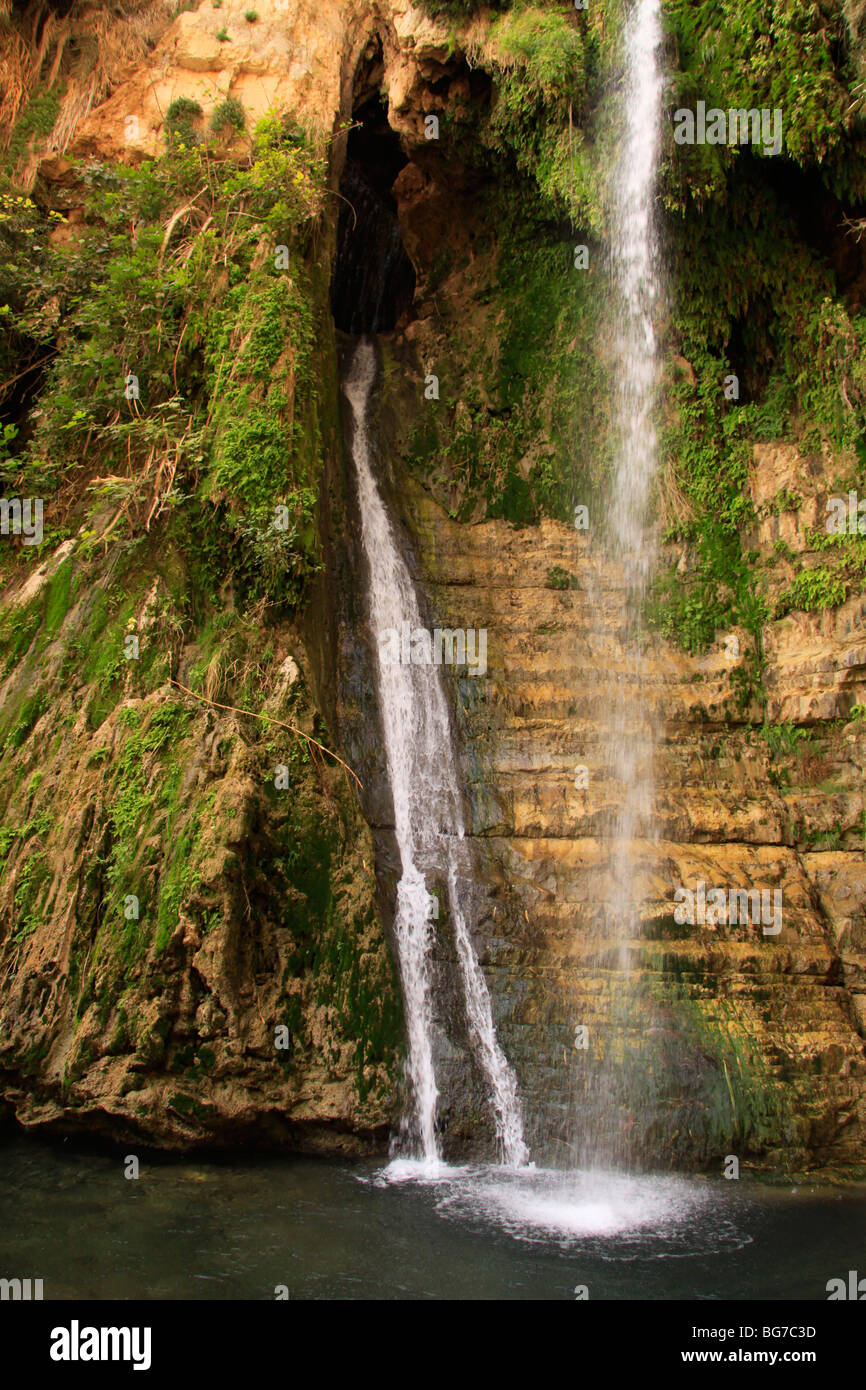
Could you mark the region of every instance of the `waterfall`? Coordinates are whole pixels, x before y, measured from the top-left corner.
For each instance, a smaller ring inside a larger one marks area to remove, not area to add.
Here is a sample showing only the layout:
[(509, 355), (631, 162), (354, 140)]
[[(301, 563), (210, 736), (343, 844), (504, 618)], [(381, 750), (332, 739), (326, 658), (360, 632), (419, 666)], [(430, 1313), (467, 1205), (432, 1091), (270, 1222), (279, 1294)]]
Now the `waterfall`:
[(517, 1167), (527, 1159), (516, 1080), (497, 1040), (488, 988), (474, 949), (459, 886), (470, 872), (447, 699), (440, 667), (390, 659), (384, 635), (423, 628), (418, 599), (372, 471), (367, 407), (376, 370), (375, 348), (363, 338), (356, 349), (343, 387), (353, 413), (353, 452), (359, 497), (362, 542), (369, 569), (369, 620), (377, 650), (379, 702), (401, 872), (396, 898), (395, 935), (408, 1031), (407, 1071), (414, 1111), (408, 1120), (410, 1155), (435, 1168), (439, 1160), (436, 1115), (438, 1093), (433, 1052), (432, 958), (436, 902), (427, 884), (443, 884), (456, 945), (459, 974), (470, 1040), (489, 1091), (501, 1162)]
[(661, 39), (660, 0), (637, 0), (628, 18), (625, 32), (624, 131), (613, 183), (611, 258), (616, 302), (614, 358), (617, 377), (614, 420), (616, 448), (610, 498), (612, 548), (623, 574), (626, 607), (624, 638), (626, 665), (614, 702), (609, 741), (610, 765), (623, 797), (614, 830), (613, 900), (608, 918), (620, 938), (629, 934), (635, 908), (633, 838), (641, 830), (646, 834), (651, 820), (653, 795), (652, 736), (648, 731), (642, 691), (641, 608), (653, 559), (653, 534), (646, 515), (658, 459), (654, 411), (659, 366), (653, 315), (660, 296), (658, 247), (654, 211), (663, 79), (656, 56)]
[(654, 212), (663, 81), (656, 54), (661, 41), (660, 0), (636, 0), (626, 25), (624, 94), (625, 128), (613, 180), (611, 256), (617, 305), (615, 364), (617, 372), (616, 411), (617, 443), (612, 498), (617, 510), (616, 546), (626, 569), (626, 582), (631, 597), (642, 593), (652, 563), (645, 514), (656, 467), (657, 442), (653, 418), (658, 370), (654, 315), (659, 296), (659, 254)]
[(624, 69), (618, 93), (622, 117), (610, 188), (610, 259), (613, 320), (613, 458), (607, 506), (607, 557), (616, 576), (614, 593), (604, 587), (604, 563), (589, 578), (599, 651), (604, 653), (606, 681), (600, 705), (601, 750), (607, 801), (602, 834), (610, 851), (598, 925), (600, 935), (592, 965), (593, 1049), (575, 1069), (575, 1149), (582, 1163), (624, 1164), (633, 1158), (652, 1108), (647, 1100), (657, 1083), (657, 1030), (646, 1027), (655, 1008), (642, 994), (646, 982), (631, 970), (634, 940), (639, 931), (641, 847), (654, 838), (654, 733), (647, 700), (642, 608), (655, 550), (649, 510), (657, 463), (657, 442), (654, 418), (658, 378), (658, 355), (654, 322), (661, 295), (659, 252), (654, 213), (663, 80), (657, 57), (661, 36), (660, 0), (636, 0), (627, 15), (623, 39)]

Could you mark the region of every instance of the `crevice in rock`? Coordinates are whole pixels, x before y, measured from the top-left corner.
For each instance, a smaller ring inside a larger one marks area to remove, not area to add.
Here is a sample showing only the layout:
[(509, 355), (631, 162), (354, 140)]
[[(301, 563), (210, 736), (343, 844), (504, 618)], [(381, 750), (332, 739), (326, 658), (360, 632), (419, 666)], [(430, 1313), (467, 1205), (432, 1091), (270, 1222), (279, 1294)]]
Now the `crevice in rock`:
[(415, 271), (405, 249), (392, 188), (397, 176), (408, 162), (395, 132), (389, 127), (387, 105), (377, 90), (370, 93), (370, 73), (376, 70), (371, 57), (356, 82), (356, 99), (340, 190), (342, 201), (338, 222), (337, 251), (331, 287), (331, 306), (336, 328), (352, 334), (390, 332), (410, 309), (415, 292)]

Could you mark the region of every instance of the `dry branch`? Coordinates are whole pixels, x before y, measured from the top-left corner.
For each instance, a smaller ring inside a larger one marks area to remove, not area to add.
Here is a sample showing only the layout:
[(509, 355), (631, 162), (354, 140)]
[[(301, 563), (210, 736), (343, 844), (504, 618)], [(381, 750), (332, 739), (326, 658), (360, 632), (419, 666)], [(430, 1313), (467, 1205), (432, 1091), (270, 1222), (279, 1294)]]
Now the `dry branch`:
[(184, 693), (204, 704), (227, 711), (258, 719), (285, 729), (302, 739), (339, 763), (355, 780), (359, 788), (363, 791), (363, 785), (351, 767), (335, 753), (293, 724), (278, 720), (269, 715), (243, 709), (212, 700), (193, 691), (171, 677), (168, 682)]

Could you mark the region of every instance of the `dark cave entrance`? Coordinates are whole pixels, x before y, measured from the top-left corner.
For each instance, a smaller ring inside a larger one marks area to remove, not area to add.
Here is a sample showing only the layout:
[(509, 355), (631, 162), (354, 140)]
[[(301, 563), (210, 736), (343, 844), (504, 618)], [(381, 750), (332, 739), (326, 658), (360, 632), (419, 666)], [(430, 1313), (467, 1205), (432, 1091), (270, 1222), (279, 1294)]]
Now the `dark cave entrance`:
[(416, 274), (403, 245), (396, 204), (391, 192), (395, 179), (407, 162), (398, 138), (388, 124), (386, 105), (379, 95), (368, 96), (353, 112), (354, 125), (348, 136), (346, 161), (340, 186), (342, 198), (337, 231), (337, 251), (331, 287), (331, 306), (336, 328), (354, 334), (390, 332), (412, 304), (415, 288)]

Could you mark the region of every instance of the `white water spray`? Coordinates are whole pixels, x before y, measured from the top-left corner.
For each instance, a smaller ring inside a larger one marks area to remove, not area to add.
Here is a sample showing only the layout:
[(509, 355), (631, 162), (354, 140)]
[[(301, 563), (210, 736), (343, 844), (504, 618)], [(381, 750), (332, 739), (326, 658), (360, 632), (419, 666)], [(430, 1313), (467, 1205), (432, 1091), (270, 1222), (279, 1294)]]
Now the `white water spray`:
[[(574, 1149), (579, 1165), (628, 1166), (641, 1150), (659, 1074), (658, 1035), (645, 1027), (652, 1016), (642, 972), (631, 970), (640, 923), (642, 848), (654, 838), (654, 732), (647, 696), (641, 611), (654, 556), (654, 535), (648, 511), (658, 462), (654, 417), (659, 373), (655, 321), (661, 296), (659, 257), (654, 211), (663, 82), (658, 55), (662, 35), (659, 0), (635, 0), (625, 19), (622, 76), (615, 93), (620, 119), (610, 190), (614, 459), (609, 485), (607, 528), (609, 568), (598, 566), (589, 575), (599, 651), (604, 655), (606, 678), (599, 711), (606, 794), (602, 837), (609, 851), (598, 924), (601, 937), (590, 966), (598, 1032), (596, 1048), (582, 1057), (574, 1073)], [(616, 591), (605, 587), (605, 573), (616, 575)]]
[(660, 0), (637, 0), (626, 24), (624, 96), (625, 130), (613, 183), (612, 254), (614, 285), (618, 300), (615, 358), (617, 374), (616, 418), (618, 444), (612, 488), (617, 510), (616, 546), (627, 566), (627, 582), (631, 594), (645, 586), (652, 559), (646, 525), (646, 510), (657, 461), (657, 440), (653, 417), (658, 373), (654, 316), (659, 297), (659, 254), (654, 212), (663, 80), (656, 55), (661, 41)]
[[(501, 1161), (515, 1167), (527, 1161), (516, 1079), (497, 1041), (488, 987), (474, 950), (461, 899), (460, 880), (470, 873), (447, 701), (439, 667), (387, 662), (378, 646), (379, 697), (386, 759), (394, 805), (395, 831), (401, 862), (401, 877), (397, 888), (395, 933), (408, 1031), (408, 1073), (414, 1104), (412, 1143), (417, 1157), (433, 1168), (440, 1162), (435, 1118), (438, 1093), (433, 1060), (433, 1007), (431, 973), (434, 932), (432, 916), (434, 904), (426, 882), (444, 878), (455, 941), (470, 1039), (490, 1092)], [(353, 456), (357, 473), (363, 547), (369, 566), (369, 615), (373, 635), (402, 630), (403, 621), (413, 630), (424, 626), (412, 580), (398, 545), (372, 471), (367, 413), (377, 363), (372, 343), (360, 341), (343, 387), (353, 413)]]
[(654, 317), (660, 296), (659, 255), (654, 213), (663, 78), (657, 58), (661, 37), (660, 0), (637, 0), (626, 22), (624, 96), (625, 131), (614, 176), (611, 257), (617, 308), (614, 352), (617, 383), (615, 403), (616, 455), (611, 487), (613, 550), (623, 572), (626, 606), (624, 643), (628, 663), (619, 683), (609, 734), (610, 762), (623, 799), (614, 829), (612, 927), (621, 938), (630, 935), (635, 908), (633, 839), (636, 833), (648, 834), (653, 801), (652, 732), (648, 728), (643, 696), (640, 610), (653, 560), (654, 547), (647, 512), (657, 464), (657, 442), (654, 413), (658, 379), (658, 358)]

